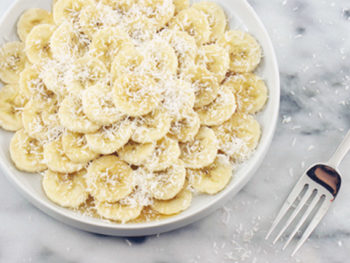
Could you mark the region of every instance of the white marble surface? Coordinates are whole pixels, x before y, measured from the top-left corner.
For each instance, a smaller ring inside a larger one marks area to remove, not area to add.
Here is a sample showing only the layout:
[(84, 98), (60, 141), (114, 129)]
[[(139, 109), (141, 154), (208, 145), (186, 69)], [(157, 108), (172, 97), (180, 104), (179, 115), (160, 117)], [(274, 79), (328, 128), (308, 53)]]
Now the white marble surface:
[[(281, 71), (282, 93), (280, 119), (274, 141), (265, 161), (252, 181), (222, 209), (203, 220), (179, 230), (153, 237), (124, 239), (91, 234), (71, 228), (45, 215), (31, 205), (18, 194), (2, 175), (0, 178), (0, 262), (57, 262), (61, 263), (76, 262), (124, 262), (162, 263), (229, 262), (287, 262), (324, 263), (349, 262), (350, 240), (350, 157), (346, 158), (340, 168), (344, 175), (342, 190), (329, 213), (294, 260), (288, 256), (291, 251), (281, 252), (278, 245), (276, 249), (262, 239), (271, 221), (292, 185), (307, 166), (318, 160), (324, 160), (332, 153), (350, 125), (350, 108), (349, 104), (350, 92), (350, 2), (346, 0), (267, 0), (249, 0), (260, 16), (270, 33), (277, 52)], [(10, 6), (11, 0), (0, 0), (0, 16)]]

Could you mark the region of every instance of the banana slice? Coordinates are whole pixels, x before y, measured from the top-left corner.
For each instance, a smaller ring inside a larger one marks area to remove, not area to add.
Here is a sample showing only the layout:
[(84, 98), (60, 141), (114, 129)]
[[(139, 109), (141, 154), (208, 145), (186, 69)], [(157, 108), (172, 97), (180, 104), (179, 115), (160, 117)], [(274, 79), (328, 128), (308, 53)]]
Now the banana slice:
[(99, 154), (95, 152), (90, 148), (86, 138), (85, 138), (84, 134), (74, 133), (66, 131), (62, 136), (62, 144), (63, 150), (66, 156), (72, 161), (78, 163), (86, 163), (96, 158)]
[(174, 162), (176, 163), (165, 170), (158, 172), (153, 172), (152, 178), (148, 178), (148, 182), (147, 183), (149, 191), (153, 198), (160, 200), (168, 200), (173, 198), (180, 192), (183, 187), (185, 183), (186, 175), (186, 170), (182, 162)]
[(136, 124), (136, 128), (132, 136), (132, 140), (139, 143), (143, 143), (154, 142), (164, 137), (168, 132), (170, 128), (171, 124), (171, 119), (168, 113), (164, 109), (158, 108), (153, 111), (147, 115), (139, 117), (135, 120)]
[(19, 87), (16, 85), (8, 85), (0, 88), (0, 127), (6, 130), (11, 131), (15, 131), (19, 130), (23, 127), (22, 120), (22, 110), (25, 105), (27, 101), (19, 92)]
[(232, 92), (230, 88), (223, 86), (221, 86), (216, 99), (212, 103), (201, 108), (195, 109), (200, 119), (201, 125), (209, 125), (207, 126), (219, 125), (223, 123), (229, 119), (236, 110), (236, 102), (235, 97)]
[(55, 97), (53, 93), (47, 89), (42, 78), (40, 73), (41, 71), (41, 67), (37, 65), (30, 65), (32, 66), (28, 66), (21, 72), (19, 81), (19, 85), (20, 91), (23, 96), (28, 99), (28, 100), (33, 98), (51, 101), (55, 99)]
[(107, 87), (101, 83), (99, 83), (85, 90), (82, 95), (82, 100), (83, 110), (87, 117), (92, 121), (98, 123), (102, 125), (110, 125), (116, 123), (125, 116), (120, 112), (119, 112), (112, 99), (111, 89)]
[(180, 155), (180, 150), (179, 145), (177, 141), (168, 137), (165, 137), (160, 140), (157, 143), (154, 151), (144, 164), (144, 165), (148, 170), (153, 171), (160, 171), (164, 170), (168, 168), (177, 161)]
[(237, 111), (247, 113), (254, 114), (260, 111), (264, 106), (267, 100), (267, 88), (263, 80), (254, 74), (252, 73), (247, 73), (243, 74), (239, 74), (231, 76), (225, 81), (224, 85), (232, 90), (236, 96), (237, 100)]
[(94, 1), (92, 0), (59, 0), (55, 5), (54, 3), (53, 12), (53, 17), (56, 24), (57, 25), (61, 25), (64, 21), (77, 22), (82, 9), (86, 6), (90, 5), (94, 5)]
[(206, 43), (210, 40), (211, 30), (207, 19), (204, 13), (194, 8), (189, 8), (181, 11), (169, 22), (169, 26), (171, 29), (175, 29), (186, 32), (195, 38), (197, 45), (201, 45)]
[(233, 167), (230, 163), (227, 157), (224, 155), (219, 154), (216, 159), (214, 163), (207, 167), (200, 169), (188, 169), (187, 171), (190, 183), (193, 188), (198, 192), (213, 195), (223, 190), (227, 185), (231, 179), (233, 171)]
[(45, 62), (45, 67), (41, 68), (39, 76), (46, 88), (52, 92), (57, 95), (57, 97), (63, 98), (69, 95), (69, 89), (66, 82), (66, 76), (68, 73), (66, 69), (67, 64), (53, 60), (52, 60)]
[(198, 132), (200, 128), (200, 120), (198, 114), (192, 109), (189, 110), (189, 111), (185, 113), (182, 117), (174, 121), (171, 126), (169, 134), (174, 137), (180, 142), (187, 142), (192, 141)]
[[(50, 45), (53, 58), (59, 61), (69, 61), (83, 57), (88, 52), (90, 43), (91, 41), (88, 36), (79, 31), (73, 27), (73, 25), (68, 22), (64, 22), (58, 27), (52, 35), (50, 42)], [(61, 1), (57, 3), (58, 5)]]
[(118, 150), (118, 154), (121, 159), (132, 165), (142, 165), (153, 153), (155, 149), (155, 144), (151, 143), (140, 144), (132, 141), (129, 141), (124, 147)]
[(108, 72), (103, 62), (95, 58), (89, 56), (85, 56), (81, 58), (74, 62), (72, 70), (72, 73), (67, 76), (66, 79), (67, 86), (69, 86), (71, 93), (75, 94), (79, 94), (79, 93), (87, 88), (91, 87), (98, 84), (101, 86), (106, 84), (106, 80)]
[(139, 7), (135, 5), (136, 8), (132, 8), (129, 12), (127, 12), (123, 19), (124, 24), (124, 28), (131, 38), (137, 42), (143, 42), (152, 40), (154, 36), (157, 32), (157, 26), (154, 21), (141, 14)]
[(146, 75), (137, 75), (127, 74), (122, 76), (115, 81), (113, 99), (118, 108), (118, 110), (125, 114), (130, 116), (135, 117), (148, 114), (158, 106), (160, 99), (160, 92), (156, 81), (152, 78)]
[(23, 109), (22, 116), (23, 127), (30, 137), (34, 138), (40, 141), (45, 141), (49, 140), (51, 135), (50, 130), (55, 129), (55, 127), (59, 126), (59, 122), (57, 114), (57, 105), (51, 101), (46, 101), (38, 99), (32, 99), (27, 103)]
[(143, 209), (143, 207), (138, 205), (124, 205), (117, 202), (118, 203), (101, 202), (97, 202), (96, 205), (96, 210), (98, 214), (104, 218), (111, 220), (118, 221), (124, 223), (136, 218), (140, 215)]
[(67, 96), (62, 102), (59, 109), (58, 114), (61, 125), (73, 132), (82, 133), (93, 133), (100, 129), (101, 125), (93, 122), (89, 120), (83, 111), (82, 102), (80, 98), (73, 96)]
[(196, 64), (199, 65), (203, 66), (209, 70), (207, 71), (209, 71), (214, 74), (217, 79), (217, 80), (220, 84), (224, 79), (229, 68), (230, 62), (229, 54), (227, 50), (220, 46), (216, 44), (209, 44), (211, 45), (206, 45), (201, 47), (198, 52), (198, 55), (196, 59)]
[(177, 71), (178, 65), (177, 57), (173, 48), (162, 40), (153, 40), (144, 45), (141, 49), (144, 50), (145, 63), (147, 63), (148, 68), (151, 69), (152, 75), (157, 79), (163, 80), (165, 76), (176, 75)]
[(25, 47), (26, 54), (29, 60), (33, 64), (37, 64), (45, 60), (51, 59), (52, 55), (50, 46), (50, 42), (52, 34), (56, 31), (56, 25), (46, 24), (42, 24), (33, 28), (26, 38)]
[(48, 168), (44, 162), (43, 153), (43, 148), (41, 144), (36, 140), (28, 136), (28, 134), (22, 129), (15, 133), (11, 140), (10, 145), (10, 152), (11, 158), (18, 169), (22, 171), (34, 173), (43, 171)]
[(174, 50), (177, 57), (178, 63), (178, 74), (184, 73), (188, 67), (193, 67), (195, 64), (195, 59), (197, 52), (197, 47), (195, 39), (186, 32), (177, 30), (166, 29), (160, 32), (161, 37), (167, 41)]
[(86, 163), (78, 163), (71, 161), (65, 153), (63, 147), (61, 137), (59, 140), (50, 142), (44, 145), (44, 160), (49, 169), (56, 172), (63, 173), (73, 173), (79, 171), (85, 167)]
[(256, 39), (247, 33), (241, 31), (237, 31), (231, 30), (222, 35), (218, 40), (217, 43), (227, 49), (229, 53), (230, 59), (230, 70), (239, 73), (250, 72), (254, 71), (259, 64), (261, 60), (262, 54), (261, 48)]
[(157, 30), (158, 30), (164, 27), (170, 20), (174, 15), (175, 10), (175, 6), (174, 5), (171, 1), (165, 0), (144, 0), (140, 6), (141, 12), (146, 18), (150, 19), (155, 26)]
[(101, 30), (94, 34), (90, 47), (89, 51), (90, 55), (99, 59), (105, 64), (108, 69), (110, 69), (112, 63), (115, 57), (121, 49), (125, 46), (132, 46), (133, 44), (128, 34), (120, 27), (109, 27)]
[(103, 126), (100, 130), (95, 133), (87, 134), (85, 136), (88, 144), (92, 150), (98, 153), (103, 154), (111, 154), (115, 152), (125, 145), (129, 140), (133, 132), (134, 128), (131, 122), (127, 120), (123, 120), (110, 126)]
[(112, 80), (114, 81), (120, 77), (125, 74), (140, 74), (141, 70), (145, 68), (143, 65), (144, 65), (144, 61), (145, 59), (141, 52), (135, 47), (134, 46), (126, 45), (119, 51), (114, 60), (111, 67)]
[(214, 42), (215, 41), (223, 34), (224, 34), (227, 24), (227, 22), (225, 14), (223, 9), (217, 4), (213, 2), (207, 2), (203, 1), (205, 2), (194, 3), (191, 7), (201, 11), (205, 15), (209, 25), (210, 29), (211, 29), (210, 42)]
[(69, 208), (77, 208), (86, 201), (89, 195), (86, 189), (86, 185), (85, 178), (86, 170), (84, 169), (80, 171), (72, 174), (63, 174), (48, 170), (44, 174), (42, 184), (44, 190), (48, 198), (55, 203), (61, 206)]
[(213, 129), (218, 139), (219, 143), (219, 149), (221, 150), (230, 156), (236, 161), (240, 162), (246, 160), (257, 146), (260, 138), (261, 132), (260, 126), (253, 116), (242, 113), (234, 113), (230, 119), (221, 125), (213, 127)]
[(88, 35), (91, 40), (94, 34), (98, 31), (102, 30), (104, 28), (109, 27), (113, 27), (117, 26), (120, 22), (121, 16), (118, 12), (114, 10), (109, 6), (101, 4), (96, 5), (89, 5), (83, 8), (80, 14), (79, 19), (79, 24), (83, 32)]
[(180, 144), (181, 154), (180, 158), (185, 164), (185, 168), (192, 168), (196, 169), (205, 167), (213, 163), (216, 157), (218, 149), (218, 142), (216, 137), (212, 129), (205, 127), (201, 127), (199, 131), (195, 137), (194, 140), (186, 143)]
[(97, 201), (102, 202), (116, 202), (126, 197), (132, 193), (134, 186), (134, 178), (133, 171), (126, 163), (115, 156), (110, 155), (101, 157), (95, 160), (90, 164), (88, 168), (87, 179), (87, 183), (90, 193)]
[(53, 19), (52, 14), (48, 11), (43, 9), (37, 8), (32, 8), (27, 10), (23, 13), (18, 21), (17, 26), (17, 33), (21, 41), (25, 42), (28, 35), (32, 30), (35, 26), (42, 24), (53, 24)]
[(169, 200), (154, 200), (153, 204), (151, 206), (152, 209), (157, 212), (164, 215), (172, 215), (177, 214), (185, 210), (191, 205), (192, 199), (192, 193), (191, 191), (187, 189), (183, 189), (181, 192), (176, 195), (173, 199)]
[(100, 4), (101, 3), (110, 7), (114, 10), (115, 10), (123, 14), (124, 14), (135, 4), (135, 0), (117, 0), (119, 1), (113, 0), (100, 0)]
[(27, 62), (27, 58), (24, 49), (25, 47), (23, 43), (19, 42), (10, 42), (3, 45), (0, 50), (0, 80), (6, 83), (14, 83), (12, 84), (18, 83), (20, 74), (26, 66)]
[(175, 7), (175, 15), (179, 13), (181, 11), (185, 9), (189, 8), (190, 4), (190, 1), (188, 0), (173, 0), (173, 3)]
[(194, 106), (196, 97), (194, 90), (190, 82), (180, 79), (176, 79), (174, 80), (168, 80), (165, 84), (164, 82), (162, 86), (164, 90), (163, 95), (164, 93), (164, 98), (162, 103), (162, 107), (166, 109), (166, 110), (172, 118), (177, 119), (182, 118), (185, 112), (191, 111)]
[(186, 78), (191, 82), (195, 92), (196, 98), (194, 107), (201, 107), (209, 104), (214, 101), (217, 96), (219, 89), (219, 85), (214, 75), (205, 68), (198, 66), (192, 68), (188, 70)]

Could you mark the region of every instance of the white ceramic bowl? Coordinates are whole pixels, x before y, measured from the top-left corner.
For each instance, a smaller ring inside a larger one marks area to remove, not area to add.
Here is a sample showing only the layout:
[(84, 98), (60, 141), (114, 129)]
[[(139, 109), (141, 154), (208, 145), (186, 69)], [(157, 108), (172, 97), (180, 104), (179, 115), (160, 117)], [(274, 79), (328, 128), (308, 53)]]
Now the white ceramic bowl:
[[(250, 160), (243, 164), (235, 174), (230, 184), (221, 192), (214, 196), (196, 196), (190, 208), (178, 215), (161, 221), (135, 224), (118, 224), (84, 216), (72, 211), (58, 206), (47, 199), (41, 187), (41, 179), (39, 175), (24, 173), (16, 170), (9, 157), (9, 144), (12, 133), (0, 130), (0, 159), (1, 171), (26, 199), (47, 214), (67, 224), (84, 230), (107, 235), (128, 236), (150, 235), (176, 229), (191, 223), (202, 218), (221, 206), (228, 199), (237, 193), (250, 179), (262, 162), (271, 142), (274, 133), (278, 115), (280, 94), (279, 77), (278, 67), (273, 47), (270, 39), (266, 30), (254, 11), (245, 0), (216, 0), (225, 10), (228, 16), (231, 27), (246, 30), (255, 36), (262, 46), (264, 53), (264, 58), (258, 70), (258, 74), (266, 80), (269, 90), (269, 100), (263, 112), (259, 114), (258, 118), (263, 128), (261, 140), (257, 150)], [(0, 22), (0, 38), (8, 41), (17, 39), (16, 30), (16, 22), (21, 13), (28, 8), (36, 7), (51, 9), (51, 0), (17, 0), (7, 12)]]

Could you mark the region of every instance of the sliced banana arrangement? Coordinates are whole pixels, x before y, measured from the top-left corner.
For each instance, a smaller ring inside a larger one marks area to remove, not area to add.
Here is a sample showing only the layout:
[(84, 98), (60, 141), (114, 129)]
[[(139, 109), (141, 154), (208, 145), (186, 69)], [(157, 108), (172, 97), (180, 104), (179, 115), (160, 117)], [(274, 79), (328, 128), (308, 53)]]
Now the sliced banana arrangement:
[(99, 154), (94, 151), (90, 148), (86, 138), (84, 134), (74, 133), (68, 131), (62, 135), (62, 144), (63, 150), (65, 154), (68, 158), (74, 162), (79, 163), (86, 163), (90, 161), (95, 159)]
[(254, 71), (259, 64), (261, 60), (262, 54), (261, 48), (256, 39), (247, 33), (240, 31), (235, 31), (226, 31), (224, 35), (223, 33), (218, 40), (218, 44), (222, 46), (228, 50), (230, 58), (230, 64), (229, 69), (234, 72), (241, 73)]
[(116, 123), (124, 117), (124, 116), (117, 108), (112, 99), (110, 95), (112, 91), (101, 82), (95, 85), (88, 88), (83, 92), (82, 97), (82, 103), (83, 111), (90, 120), (99, 124), (107, 126)]
[(181, 150), (181, 154), (180, 158), (185, 164), (185, 168), (201, 168), (206, 166), (212, 163), (217, 155), (218, 147), (218, 143), (217, 139), (213, 130), (207, 127), (202, 126), (199, 131), (193, 140), (186, 143), (180, 144)]
[(48, 90), (40, 74), (41, 70), (42, 69), (40, 65), (35, 64), (35, 65), (28, 66), (24, 68), (20, 75), (19, 82), (19, 87), (21, 94), (29, 100), (34, 98), (39, 99), (45, 99), (51, 100), (54, 94)]
[(219, 126), (214, 126), (213, 130), (218, 140), (219, 149), (224, 152), (229, 156), (238, 161), (246, 160), (257, 146), (261, 135), (261, 128), (259, 124), (252, 115), (248, 115), (243, 113), (235, 113), (231, 118)]
[(202, 125), (209, 125), (207, 126), (219, 125), (229, 119), (236, 110), (236, 103), (234, 95), (229, 88), (222, 86), (218, 92), (216, 99), (210, 104), (197, 109), (196, 110)]
[(239, 112), (243, 112), (247, 113), (254, 114), (262, 110), (262, 109), (266, 103), (268, 94), (267, 93), (267, 89), (266, 85), (263, 80), (259, 77), (252, 73), (246, 73), (242, 74), (238, 74), (231, 76), (225, 81), (224, 86), (230, 88), (232, 92), (236, 95), (237, 101), (237, 107)]
[(20, 77), (20, 73), (23, 71), (27, 64), (27, 57), (25, 51), (25, 44), (21, 42), (10, 42), (3, 45), (0, 50), (0, 80), (5, 83), (14, 84), (18, 83)]
[(37, 140), (32, 138), (26, 133), (23, 128), (15, 133), (11, 140), (10, 145), (10, 152), (11, 158), (18, 169), (25, 172), (29, 172), (34, 173), (43, 171), (47, 169), (47, 165), (45, 164), (43, 150), (43, 145)]
[(233, 168), (227, 157), (223, 155), (218, 154), (214, 162), (210, 165), (201, 169), (188, 169), (187, 171), (190, 182), (193, 188), (197, 191), (203, 193), (211, 194), (212, 195), (222, 191), (229, 182), (232, 176)]
[(155, 149), (155, 144), (151, 143), (140, 144), (132, 141), (130, 141), (122, 148), (118, 151), (118, 155), (119, 155), (121, 159), (125, 161), (131, 165), (141, 166), (147, 159), (151, 157)]
[(140, 73), (144, 70), (145, 59), (142, 53), (135, 46), (131, 46), (127, 45), (128, 46), (123, 46), (115, 57), (112, 63), (111, 68), (112, 79), (114, 80), (128, 73)]
[(110, 156), (106, 155), (95, 160), (89, 165), (87, 175), (87, 183), (90, 193), (97, 201), (102, 202), (116, 202), (122, 199), (127, 197), (132, 192), (134, 187), (133, 178), (133, 170), (129, 166), (129, 165), (115, 156), (111, 155)]
[(57, 110), (57, 106), (53, 103), (46, 101), (35, 99), (31, 99), (24, 107), (22, 113), (22, 120), (23, 126), (25, 130), (31, 137), (36, 139), (40, 141), (45, 141), (49, 140), (50, 130), (53, 129), (59, 125), (58, 115), (56, 114)]
[(83, 110), (82, 102), (81, 98), (73, 96), (67, 96), (61, 103), (58, 113), (59, 119), (62, 126), (73, 132), (82, 133), (93, 133), (100, 129), (101, 125), (90, 120), (89, 120)]
[(189, 66), (194, 66), (195, 62), (195, 58), (198, 50), (195, 39), (194, 37), (183, 31), (167, 29), (161, 32), (161, 38), (167, 41), (174, 50), (177, 57), (178, 66), (177, 71), (180, 74), (186, 70)]
[(173, 121), (172, 125), (171, 126), (169, 134), (174, 137), (180, 142), (187, 142), (193, 140), (200, 128), (200, 119), (197, 113), (192, 109), (188, 110), (190, 111), (184, 113), (181, 117)]
[(77, 208), (84, 203), (87, 199), (89, 195), (87, 188), (85, 176), (87, 171), (84, 169), (78, 172), (70, 174), (66, 173), (59, 173), (49, 170), (45, 172), (43, 177), (42, 184), (44, 190), (49, 199), (55, 203), (61, 206), (71, 208)]
[(185, 183), (186, 175), (186, 170), (184, 166), (181, 162), (178, 162), (168, 168), (158, 172), (153, 172), (153, 177), (148, 181), (149, 186), (149, 190), (151, 194), (155, 199), (160, 200), (169, 200), (173, 198), (180, 192), (183, 187)]
[(209, 44), (211, 45), (206, 45), (201, 47), (198, 51), (198, 54), (196, 60), (197, 64), (204, 66), (208, 71), (214, 74), (218, 82), (220, 83), (224, 80), (230, 64), (229, 54), (226, 49), (216, 44)]
[(37, 26), (36, 26), (31, 30), (26, 39), (26, 54), (29, 60), (33, 64), (38, 64), (47, 60), (51, 58), (52, 56), (50, 44), (50, 40), (52, 35), (56, 29), (56, 25), (46, 24), (42, 24)]
[(90, 87), (98, 84), (102, 85), (106, 82), (105, 80), (107, 76), (108, 72), (103, 62), (97, 59), (88, 56), (84, 56), (84, 57), (77, 60), (73, 63), (72, 72), (66, 79), (67, 85), (69, 85), (72, 91), (76, 94)]
[(80, 14), (84, 7), (95, 4), (93, 0), (59, 0), (54, 4), (53, 11), (53, 15), (54, 21), (56, 24), (60, 24), (65, 21), (74, 22), (78, 20)]
[(154, 151), (150, 157), (147, 160), (144, 165), (146, 167), (150, 170), (153, 171), (157, 171), (164, 170), (171, 166), (174, 162), (176, 162), (180, 155), (180, 150), (179, 145), (177, 141), (168, 137), (164, 137), (156, 143), (156, 146)]
[(73, 173), (83, 169), (86, 164), (86, 162), (83, 163), (79, 162), (73, 162), (66, 154), (63, 148), (62, 141), (61, 137), (59, 140), (50, 142), (44, 145), (43, 149), (44, 158), (44, 162), (50, 170), (61, 173)]
[(87, 54), (91, 40), (82, 32), (77, 28), (76, 28), (69, 22), (67, 21), (59, 25), (53, 34), (50, 40), (50, 46), (53, 58), (59, 61), (63, 61), (66, 63), (72, 63), (75, 59), (80, 58)]
[(15, 131), (20, 130), (23, 126), (22, 120), (22, 116), (23, 108), (27, 102), (26, 98), (21, 95), (18, 85), (7, 85), (2, 87), (0, 91), (0, 127), (6, 130), (11, 131)]
[(157, 107), (160, 100), (160, 92), (157, 83), (155, 79), (149, 76), (145, 75), (138, 75), (126, 74), (116, 80), (113, 88), (114, 90), (113, 98), (115, 103), (122, 113), (134, 117), (145, 115), (149, 113)]
[(111, 68), (110, 67), (114, 59), (114, 58), (123, 47), (128, 46), (133, 46), (132, 42), (129, 36), (122, 28), (116, 27), (108, 27), (102, 29), (94, 34), (90, 45), (89, 50), (90, 55), (99, 59), (105, 64), (107, 68)]
[(54, 0), (52, 11), (32, 7), (22, 13), (17, 24), (17, 33), (20, 40), (6, 43), (0, 47), (0, 80), (4, 85), (0, 89), (0, 128), (15, 133), (10, 142), (10, 156), (15, 167), (22, 172), (42, 174), (42, 190), (54, 204), (83, 214), (118, 223), (133, 223), (156, 220), (176, 215), (189, 208), (196, 195), (214, 195), (222, 191), (233, 181), (235, 168), (250, 157), (258, 146), (263, 130), (255, 115), (262, 111), (268, 99), (268, 88), (263, 78), (254, 73), (263, 57), (259, 42), (251, 35), (243, 31), (230, 29), (224, 9), (218, 3), (181, 0)]
[[(52, 14), (48, 11), (43, 9), (37, 8), (33, 8), (26, 10), (21, 16), (18, 21), (17, 26), (17, 32), (19, 37), (21, 41), (25, 42), (28, 35), (32, 30), (35, 27), (42, 24), (54, 24)], [(41, 33), (45, 34), (45, 31)]]
[(149, 42), (148, 42), (142, 47), (144, 55), (147, 65), (151, 70), (151, 71), (156, 78), (160, 80), (164, 79), (164, 75), (175, 75), (177, 72), (178, 64), (178, 60), (174, 49), (170, 45), (166, 43), (162, 40), (154, 40)]
[(203, 13), (205, 15), (209, 25), (210, 29), (210, 42), (216, 41), (222, 34), (224, 34), (227, 24), (227, 19), (223, 9), (220, 6), (213, 2), (197, 2), (199, 3), (193, 3), (192, 8), (196, 9)]
[(88, 146), (95, 152), (101, 154), (111, 154), (118, 151), (122, 147), (127, 144), (131, 137), (134, 130), (134, 125), (128, 120), (123, 120), (109, 126), (104, 126), (99, 130), (95, 133), (85, 134)]
[(214, 101), (217, 96), (219, 89), (219, 84), (216, 79), (214, 74), (213, 74), (204, 67), (200, 66), (196, 66), (188, 70), (187, 75), (187, 79), (191, 82), (195, 92), (196, 97), (195, 100), (195, 107), (201, 107), (209, 104)]
[(79, 16), (79, 24), (82, 29), (82, 31), (92, 39), (94, 34), (104, 28), (109, 27), (113, 27), (117, 25), (120, 21), (121, 17), (116, 10), (113, 10), (113, 8), (107, 5), (100, 5), (96, 6), (92, 5), (86, 5), (82, 10)]
[(153, 204), (151, 206), (152, 209), (157, 212), (163, 215), (175, 215), (187, 209), (191, 204), (193, 195), (191, 191), (187, 189), (183, 189), (182, 191), (178, 193), (175, 197), (169, 200), (154, 200)]
[(154, 142), (162, 138), (169, 132), (171, 123), (171, 118), (165, 110), (161, 109), (156, 109), (149, 114), (136, 119), (135, 124), (136, 122), (136, 128), (132, 136), (133, 141), (140, 143)]
[(107, 219), (119, 222), (125, 223), (132, 220), (137, 218), (141, 213), (143, 209), (143, 206), (138, 205), (134, 205), (122, 204), (119, 202), (112, 203), (108, 202), (97, 202), (95, 207), (98, 214), (100, 216), (105, 219)]
[(195, 38), (197, 45), (201, 45), (209, 42), (211, 31), (209, 23), (205, 14), (197, 9), (190, 7), (179, 12), (170, 22), (170, 28), (186, 32), (190, 35)]

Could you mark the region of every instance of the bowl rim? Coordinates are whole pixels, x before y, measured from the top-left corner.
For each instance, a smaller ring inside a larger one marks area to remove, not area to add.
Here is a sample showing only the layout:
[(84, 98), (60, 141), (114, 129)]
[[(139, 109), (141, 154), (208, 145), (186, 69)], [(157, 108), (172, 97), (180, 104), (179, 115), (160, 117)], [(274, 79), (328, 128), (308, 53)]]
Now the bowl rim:
[[(207, 203), (185, 215), (178, 215), (157, 221), (124, 224), (112, 223), (106, 220), (100, 219), (93, 221), (91, 217), (85, 216), (77, 217), (73, 214), (68, 213), (43, 199), (32, 195), (28, 189), (21, 182), (17, 177), (11, 175), (10, 169), (5, 162), (3, 158), (0, 158), (0, 166), (1, 170), (5, 176), (18, 191), (37, 208), (54, 218), (74, 227), (91, 232), (110, 235), (121, 236), (132, 236), (147, 235), (174, 230), (181, 227), (194, 222), (206, 216), (218, 208), (218, 204), (227, 200), (243, 188), (252, 177), (263, 161), (270, 146), (276, 129), (279, 112), (280, 102), (280, 84), (279, 69), (276, 54), (270, 37), (264, 25), (250, 4), (244, 0), (247, 10), (258, 24), (261, 32), (265, 35), (268, 48), (271, 52), (272, 69), (275, 74), (273, 82), (276, 87), (274, 96), (275, 100), (273, 106), (272, 126), (265, 130), (265, 140), (260, 142), (258, 148), (250, 159), (255, 159), (254, 165), (247, 168), (246, 175), (236, 179), (236, 187), (220, 196), (215, 196)], [(20, 5), (22, 0), (15, 0), (1, 17), (0, 24), (3, 24), (10, 17), (12, 12)]]

